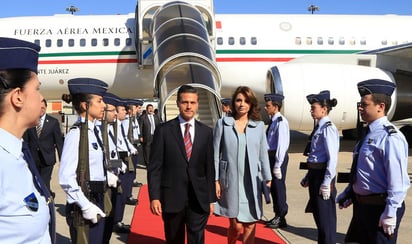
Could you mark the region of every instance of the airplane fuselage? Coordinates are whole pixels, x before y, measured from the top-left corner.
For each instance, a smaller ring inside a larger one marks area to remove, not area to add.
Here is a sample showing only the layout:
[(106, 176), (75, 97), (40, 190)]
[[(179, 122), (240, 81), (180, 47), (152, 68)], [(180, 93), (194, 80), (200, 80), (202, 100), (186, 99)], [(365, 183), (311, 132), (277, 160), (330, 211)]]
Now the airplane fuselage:
[[(412, 33), (407, 31), (412, 24), (412, 16), (399, 16), (393, 15), (377, 16), (343, 15), (266, 15), (215, 14), (216, 35), (210, 44), (215, 48), (217, 65), (222, 78), (221, 97), (229, 97), (238, 85), (249, 85), (260, 98), (268, 91), (266, 72), (272, 67), (306, 55), (349, 54), (410, 42), (412, 38)], [(77, 77), (92, 77), (104, 80), (109, 84), (110, 91), (123, 97), (146, 98), (154, 98), (154, 75), (152, 66), (153, 50), (146, 50), (143, 56), (146, 65), (139, 65), (135, 44), (136, 40), (135, 13), (124, 15), (96, 15), (92, 16), (70, 15), (56, 15), (52, 16), (0, 18), (0, 36), (22, 39), (37, 43), (41, 46), (38, 70), (38, 74), (42, 84), (42, 93), (48, 99), (59, 99), (63, 93), (67, 93), (67, 80)]]

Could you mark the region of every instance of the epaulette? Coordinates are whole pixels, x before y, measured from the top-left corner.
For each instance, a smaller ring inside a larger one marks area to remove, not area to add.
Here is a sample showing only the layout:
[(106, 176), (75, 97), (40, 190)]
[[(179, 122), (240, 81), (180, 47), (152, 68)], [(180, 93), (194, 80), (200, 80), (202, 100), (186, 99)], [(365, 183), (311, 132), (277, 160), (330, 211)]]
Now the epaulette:
[(283, 119), (280, 115), (277, 119), (278, 122), (282, 121)]
[(384, 127), (386, 128), (388, 133), (389, 133), (389, 135), (396, 133), (397, 133), (397, 131), (393, 125), (385, 125)]
[(331, 123), (333, 122), (329, 121), (325, 123), (325, 126), (331, 126), (333, 124)]
[(79, 122), (77, 122), (73, 124), (70, 128), (70, 130), (78, 128), (81, 128), (81, 123)]

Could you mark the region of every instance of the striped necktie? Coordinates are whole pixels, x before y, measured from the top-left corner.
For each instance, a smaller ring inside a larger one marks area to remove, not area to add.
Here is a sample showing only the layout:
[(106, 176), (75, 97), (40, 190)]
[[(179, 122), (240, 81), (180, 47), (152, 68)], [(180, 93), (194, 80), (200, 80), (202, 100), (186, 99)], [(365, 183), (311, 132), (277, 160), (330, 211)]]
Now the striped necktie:
[(38, 124), (36, 126), (36, 132), (38, 137), (40, 137), (40, 136), (42, 129), (41, 119), (39, 119)]
[(187, 123), (185, 125), (184, 140), (184, 142), (186, 153), (187, 158), (189, 161), (192, 153), (192, 144), (190, 132), (190, 125), (191, 124)]

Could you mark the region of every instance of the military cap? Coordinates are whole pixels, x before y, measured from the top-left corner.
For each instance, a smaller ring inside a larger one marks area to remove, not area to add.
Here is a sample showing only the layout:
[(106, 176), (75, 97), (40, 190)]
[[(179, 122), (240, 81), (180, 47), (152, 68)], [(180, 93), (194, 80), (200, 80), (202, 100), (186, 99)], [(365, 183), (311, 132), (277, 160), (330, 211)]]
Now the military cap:
[(143, 105), (143, 101), (138, 99), (128, 99), (127, 102), (128, 105), (142, 106)]
[(370, 79), (357, 83), (359, 94), (362, 96), (370, 94), (376, 94), (374, 93), (384, 94), (390, 96), (391, 96), (393, 92), (397, 85), (393, 83), (385, 80), (377, 79)]
[(68, 85), (69, 91), (71, 95), (78, 94), (91, 94), (103, 96), (106, 93), (108, 86), (106, 83), (100, 80), (91, 78), (76, 78), (68, 80)]
[(38, 59), (40, 48), (41, 47), (33, 43), (17, 39), (10, 38), (0, 37), (0, 70), (15, 69), (27, 69), (32, 71), (37, 74)]
[(308, 102), (311, 104), (315, 103), (316, 102), (329, 101), (330, 99), (330, 92), (329, 90), (325, 90), (323, 91), (322, 91), (318, 94), (311, 94), (306, 97)]
[(121, 100), (119, 97), (111, 93), (106, 92), (103, 97), (103, 99), (104, 103), (109, 104), (115, 106), (119, 106), (119, 104)]
[(281, 104), (284, 98), (284, 96), (280, 94), (271, 93), (269, 94), (264, 94), (264, 99), (265, 101), (269, 101), (276, 102)]
[(221, 101), (222, 104), (225, 105), (230, 105), (231, 103), (231, 99), (229, 98), (222, 98)]

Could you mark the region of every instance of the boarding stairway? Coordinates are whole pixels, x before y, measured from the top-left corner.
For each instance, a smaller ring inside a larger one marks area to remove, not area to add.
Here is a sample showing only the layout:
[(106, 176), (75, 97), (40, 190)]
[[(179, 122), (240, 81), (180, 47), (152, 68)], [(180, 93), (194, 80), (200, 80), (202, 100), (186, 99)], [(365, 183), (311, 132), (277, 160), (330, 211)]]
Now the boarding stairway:
[[(215, 32), (213, 8), (213, 0), (190, 0), (191, 4), (184, 2), (157, 0), (139, 0), (136, 12), (137, 33), (136, 40), (136, 46), (140, 69), (153, 68), (154, 74), (153, 84), (155, 97), (159, 99), (159, 111), (161, 118), (165, 121), (175, 117), (178, 113), (176, 105), (176, 93), (180, 86), (187, 84), (197, 88), (199, 95), (199, 104), (198, 119), (213, 127), (215, 122), (221, 115), (220, 93), (221, 85), (221, 77), (215, 61), (215, 48), (214, 44)], [(153, 55), (152, 60), (148, 59), (148, 55)]]

